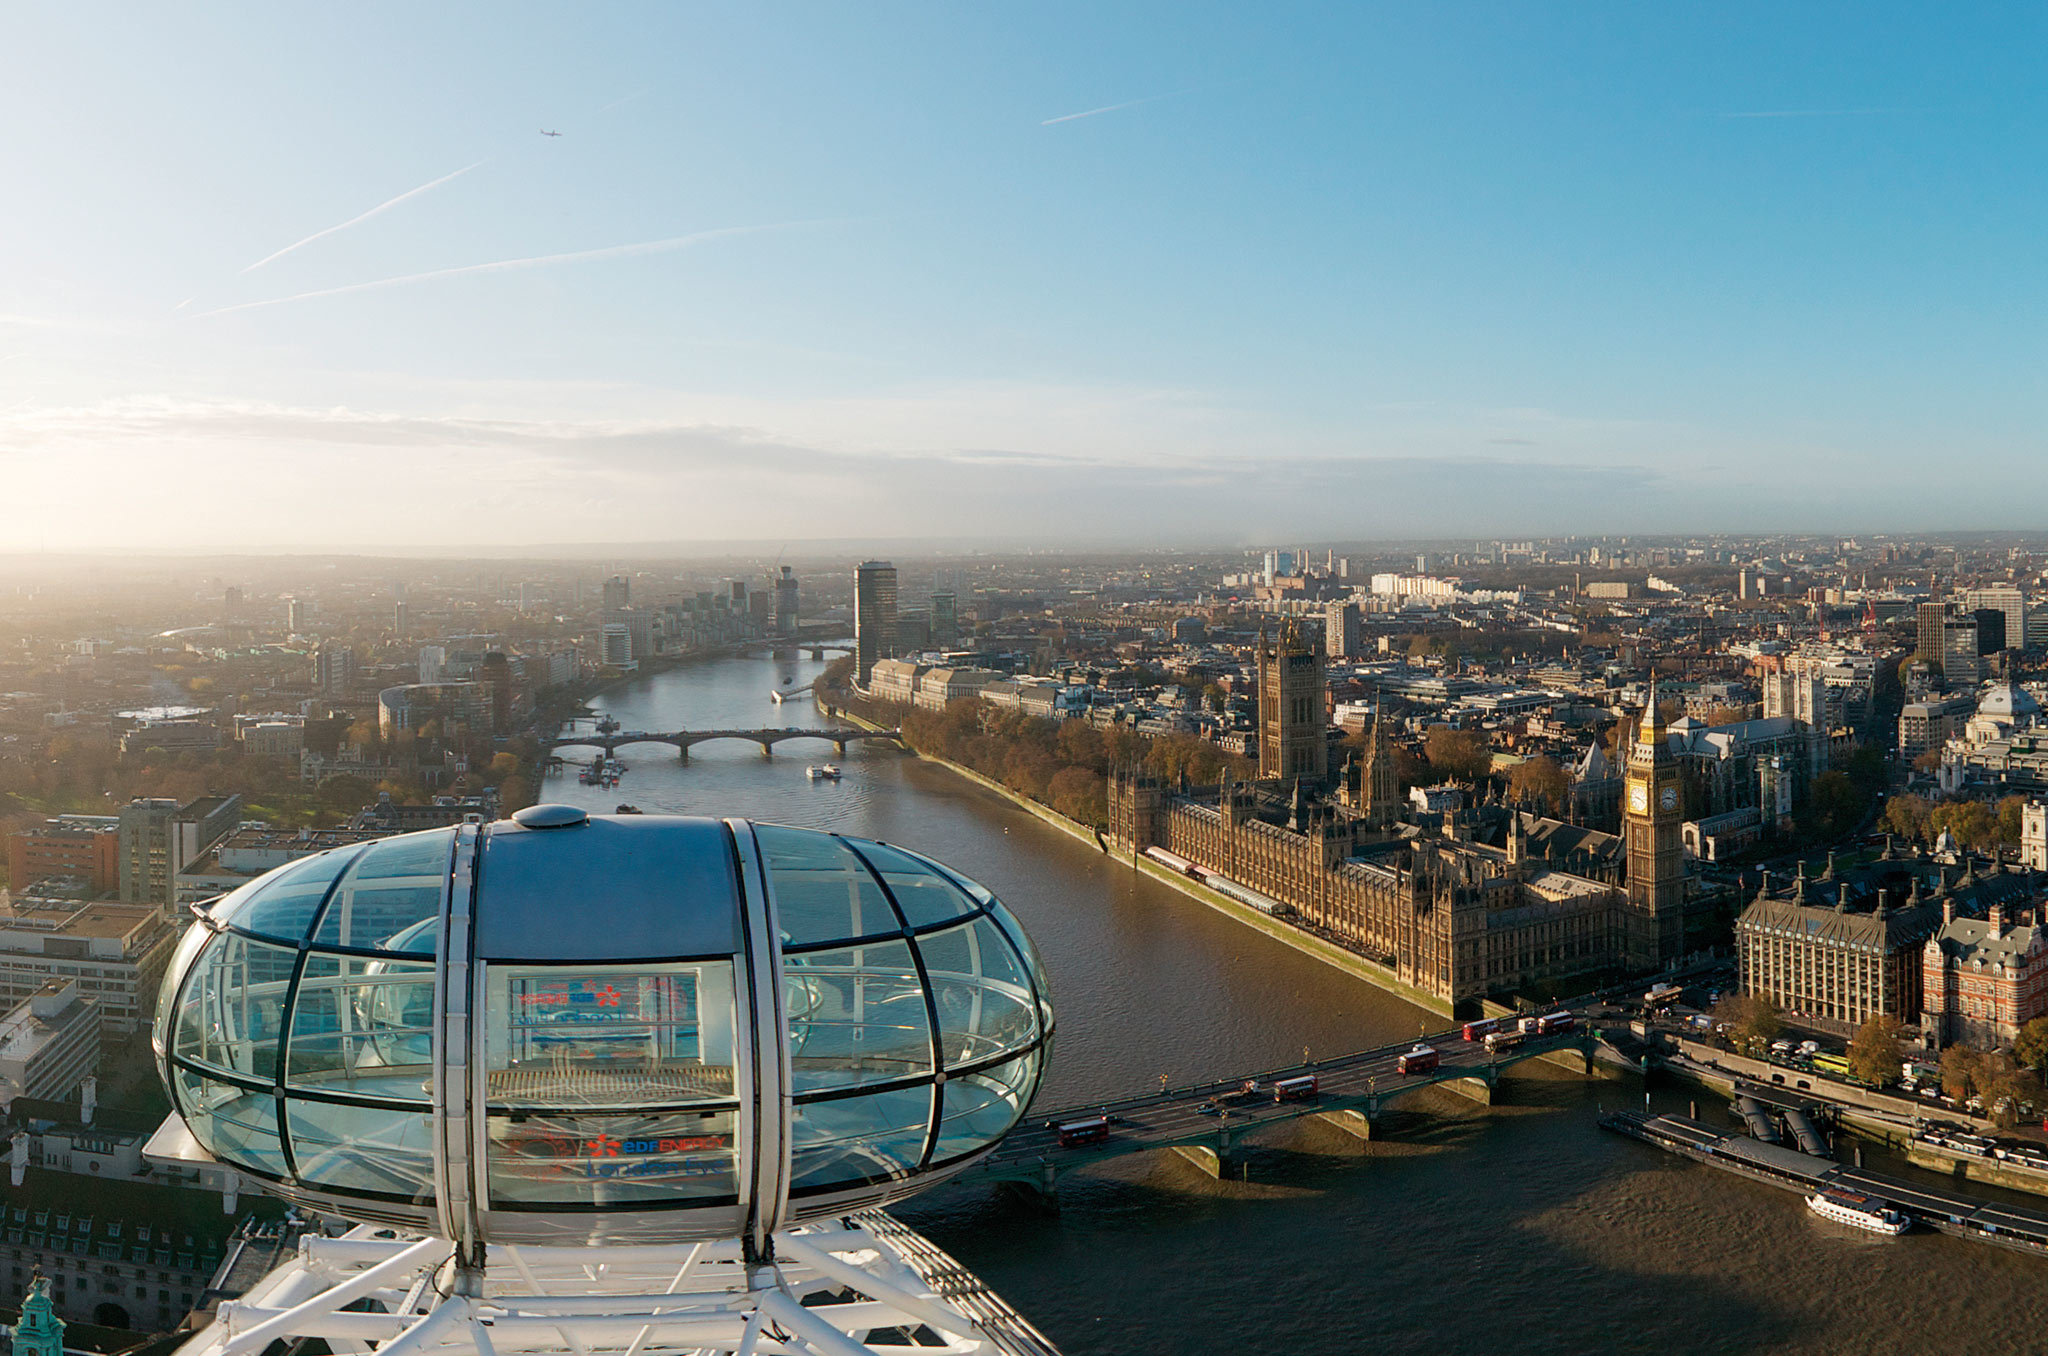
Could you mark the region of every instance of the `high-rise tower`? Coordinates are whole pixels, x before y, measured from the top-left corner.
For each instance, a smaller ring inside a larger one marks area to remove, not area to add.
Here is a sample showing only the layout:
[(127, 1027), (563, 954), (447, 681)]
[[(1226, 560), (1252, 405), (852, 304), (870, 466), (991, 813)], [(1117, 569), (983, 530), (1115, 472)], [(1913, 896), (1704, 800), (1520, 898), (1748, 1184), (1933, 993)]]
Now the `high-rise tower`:
[(1685, 885), (1681, 829), (1684, 811), (1680, 769), (1669, 746), (1654, 683), (1627, 761), (1624, 808), (1628, 901), (1626, 960), (1632, 968), (1647, 969), (1663, 965), (1683, 952), (1685, 939)]
[(875, 661), (895, 656), (897, 649), (897, 614), (898, 592), (897, 570), (890, 562), (870, 560), (856, 567), (854, 583), (855, 674), (859, 685), (865, 688)]
[(1328, 770), (1327, 680), (1323, 653), (1305, 639), (1298, 626), (1284, 622), (1278, 642), (1270, 644), (1262, 637), (1258, 648), (1259, 773), (1262, 778), (1323, 780)]

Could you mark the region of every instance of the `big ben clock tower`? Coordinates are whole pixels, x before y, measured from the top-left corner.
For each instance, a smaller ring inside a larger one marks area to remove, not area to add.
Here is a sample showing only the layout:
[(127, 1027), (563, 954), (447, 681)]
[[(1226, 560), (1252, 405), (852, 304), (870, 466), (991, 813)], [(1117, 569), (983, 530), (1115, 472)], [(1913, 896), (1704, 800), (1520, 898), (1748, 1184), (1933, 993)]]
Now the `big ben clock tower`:
[(1678, 764), (1670, 750), (1653, 680), (1648, 704), (1640, 720), (1635, 743), (1629, 753), (1626, 774), (1624, 829), (1626, 845), (1628, 902), (1624, 956), (1631, 968), (1651, 970), (1682, 954), (1685, 940), (1685, 883), (1682, 852), (1683, 799)]

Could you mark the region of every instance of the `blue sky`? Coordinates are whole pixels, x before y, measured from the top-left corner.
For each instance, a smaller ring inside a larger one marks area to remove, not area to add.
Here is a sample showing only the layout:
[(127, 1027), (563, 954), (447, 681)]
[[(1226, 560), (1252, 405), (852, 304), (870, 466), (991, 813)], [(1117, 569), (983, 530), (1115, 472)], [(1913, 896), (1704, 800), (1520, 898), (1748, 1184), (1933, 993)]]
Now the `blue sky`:
[(0, 60), (0, 447), (13, 503), (0, 549), (67, 544), (273, 548), (934, 535), (998, 540), (1200, 542), (1594, 531), (2032, 527), (2042, 518), (2044, 20), (2018, 7), (1528, 5), (10, 6)]

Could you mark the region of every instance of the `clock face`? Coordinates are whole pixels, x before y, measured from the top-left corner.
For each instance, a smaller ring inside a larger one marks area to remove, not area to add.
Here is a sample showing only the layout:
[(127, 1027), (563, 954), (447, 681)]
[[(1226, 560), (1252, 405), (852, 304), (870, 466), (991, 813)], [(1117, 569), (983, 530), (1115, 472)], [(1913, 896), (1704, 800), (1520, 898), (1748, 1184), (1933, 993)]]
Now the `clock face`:
[(1630, 809), (1632, 813), (1639, 814), (1648, 813), (1648, 789), (1646, 785), (1639, 783), (1630, 788)]
[(1673, 810), (1677, 807), (1678, 795), (1676, 787), (1668, 785), (1662, 788), (1660, 796), (1660, 804), (1662, 809), (1668, 811)]

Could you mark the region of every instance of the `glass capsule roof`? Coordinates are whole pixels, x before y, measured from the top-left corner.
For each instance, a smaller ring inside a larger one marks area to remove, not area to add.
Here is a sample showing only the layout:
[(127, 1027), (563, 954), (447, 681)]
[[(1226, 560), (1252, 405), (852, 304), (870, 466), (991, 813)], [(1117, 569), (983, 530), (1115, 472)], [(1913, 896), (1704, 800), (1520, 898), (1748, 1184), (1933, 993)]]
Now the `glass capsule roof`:
[[(482, 1151), (483, 1206), (495, 1237), (555, 1238), (547, 1217), (565, 1212), (665, 1213), (670, 1237), (692, 1211), (719, 1233), (773, 1181), (780, 1218), (883, 1202), (983, 1153), (1017, 1122), (1037, 1084), (1053, 1020), (1046, 978), (1022, 929), (990, 892), (928, 859), (884, 843), (746, 821), (654, 816), (573, 817), (557, 828), (507, 824), (426, 831), (331, 851), (282, 867), (218, 902), (185, 941), (165, 982), (156, 1043), (176, 1108), (206, 1150), (305, 1200), (366, 1218), (413, 1220), (434, 1209), (447, 1170), (430, 1115), (443, 1082), (444, 929), (455, 919), (482, 1006), (456, 1070), (473, 1070)], [(783, 1050), (774, 1061), (753, 1060), (762, 974), (775, 975)], [(754, 1089), (773, 1091), (782, 1109), (779, 1129), (764, 1130), (746, 1110)], [(779, 943), (768, 971), (750, 959), (749, 937), (766, 937), (770, 920)], [(780, 1175), (756, 1170), (762, 1153), (785, 1160)]]

